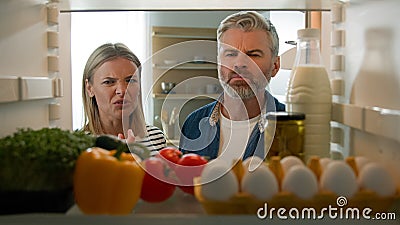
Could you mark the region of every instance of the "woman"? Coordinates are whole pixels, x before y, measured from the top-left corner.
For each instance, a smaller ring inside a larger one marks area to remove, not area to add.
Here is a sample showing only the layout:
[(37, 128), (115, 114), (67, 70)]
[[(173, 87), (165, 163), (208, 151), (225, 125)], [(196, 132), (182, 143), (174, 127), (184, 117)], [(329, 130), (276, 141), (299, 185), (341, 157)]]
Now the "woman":
[(145, 124), (144, 116), (142, 107), (140, 77), (141, 73), (141, 64), (139, 60), (133, 52), (128, 47), (121, 43), (112, 44), (108, 43), (100, 46), (91, 54), (87, 62), (84, 70), (82, 92), (85, 116), (85, 123), (84, 130), (96, 135), (105, 134), (109, 134), (117, 136), (122, 139), (126, 138), (128, 142), (136, 141), (143, 144), (153, 151), (157, 151), (165, 147), (166, 141), (164, 136), (160, 129), (154, 126)]

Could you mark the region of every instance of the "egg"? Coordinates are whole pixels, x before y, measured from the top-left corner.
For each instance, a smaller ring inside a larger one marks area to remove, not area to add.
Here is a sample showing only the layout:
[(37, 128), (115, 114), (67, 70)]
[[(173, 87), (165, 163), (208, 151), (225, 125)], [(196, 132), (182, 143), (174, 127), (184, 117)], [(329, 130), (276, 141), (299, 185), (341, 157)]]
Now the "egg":
[(219, 166), (221, 165), (225, 167), (229, 167), (228, 163), (224, 160), (219, 158), (215, 158), (215, 159), (209, 161), (204, 167), (200, 176), (201, 176), (202, 178), (203, 174), (208, 174), (209, 172), (208, 170), (212, 169), (213, 167), (218, 165)]
[(320, 162), (321, 168), (322, 172), (323, 171), (327, 168), (328, 164), (332, 161), (330, 158), (323, 157), (325, 158), (321, 158), (319, 162)]
[(202, 172), (200, 180), (201, 184), (201, 193), (203, 197), (210, 200), (221, 201), (226, 201), (236, 194), (239, 190), (239, 183), (235, 174), (231, 170), (231, 165), (228, 166), (223, 160), (219, 160), (206, 165)]
[(356, 158), (355, 156), (355, 161), (357, 168), (358, 171), (360, 172), (364, 166), (368, 164), (370, 162), (371, 162), (369, 159), (363, 156), (357, 156)]
[(293, 193), (300, 198), (305, 199), (309, 199), (313, 197), (318, 191), (318, 185), (317, 178), (313, 172), (309, 168), (302, 165), (293, 165), (288, 171), (284, 177), (282, 183), (282, 190), (287, 191)]
[(393, 179), (389, 173), (384, 166), (375, 162), (371, 162), (364, 166), (361, 170), (359, 174), (358, 180), (361, 188), (369, 189), (375, 192), (381, 196), (390, 196), (396, 194), (396, 185)]
[(263, 164), (263, 159), (257, 156), (251, 156), (247, 158), (243, 161), (243, 163), (244, 171), (246, 172), (250, 171), (254, 171), (256, 168), (262, 164)]
[(282, 157), (281, 162), (282, 168), (284, 173), (288, 172), (291, 167), (297, 165), (304, 165), (303, 161), (299, 158), (294, 156), (287, 156), (283, 158)]
[(275, 176), (269, 168), (263, 164), (262, 164), (254, 170), (248, 172), (244, 174), (241, 184), (241, 190), (252, 195), (259, 200), (268, 200), (272, 198), (279, 190), (278, 182)]
[(339, 160), (335, 160), (330, 162), (326, 169), (322, 173), (320, 179), (320, 185), (323, 190), (327, 190), (332, 192), (340, 196), (351, 197), (357, 192), (358, 188), (357, 179), (356, 181), (356, 176), (353, 170), (345, 161)]

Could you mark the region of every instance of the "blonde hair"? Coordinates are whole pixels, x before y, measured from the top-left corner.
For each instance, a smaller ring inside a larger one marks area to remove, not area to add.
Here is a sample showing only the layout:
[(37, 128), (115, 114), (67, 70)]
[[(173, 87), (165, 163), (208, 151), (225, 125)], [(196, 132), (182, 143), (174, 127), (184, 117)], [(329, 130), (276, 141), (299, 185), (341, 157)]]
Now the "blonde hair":
[[(90, 97), (85, 87), (86, 79), (89, 82), (93, 82), (93, 76), (98, 68), (106, 62), (120, 57), (132, 61), (136, 65), (138, 69), (137, 73), (140, 81), (141, 73), (141, 63), (137, 57), (126, 45), (119, 43), (111, 44), (109, 42), (98, 47), (89, 57), (83, 72), (82, 87), (82, 93), (85, 117), (83, 130), (95, 134), (104, 134), (99, 117), (99, 110), (95, 97)], [(146, 126), (144, 116), (142, 104), (141, 94), (139, 94), (138, 105), (134, 112), (129, 117), (129, 126), (133, 125), (132, 129), (135, 135), (141, 137), (147, 136)]]
[(272, 52), (274, 56), (278, 56), (279, 50), (279, 38), (275, 28), (271, 22), (271, 21), (263, 17), (260, 13), (253, 11), (240, 11), (242, 12), (235, 13), (225, 18), (220, 24), (217, 30), (217, 39), (219, 44), (223, 33), (229, 29), (236, 28), (242, 29), (242, 30), (247, 32), (259, 29), (260, 30), (264, 30), (268, 36), (271, 42), (272, 46), (270, 46)]

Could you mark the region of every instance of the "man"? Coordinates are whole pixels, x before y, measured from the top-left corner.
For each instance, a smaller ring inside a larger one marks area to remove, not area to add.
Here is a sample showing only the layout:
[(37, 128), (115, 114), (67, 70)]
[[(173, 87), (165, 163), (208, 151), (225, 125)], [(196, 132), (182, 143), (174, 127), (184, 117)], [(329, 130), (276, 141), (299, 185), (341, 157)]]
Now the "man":
[(285, 106), (277, 101), (266, 89), (270, 79), (276, 75), (280, 67), (280, 59), (278, 55), (278, 36), (272, 23), (257, 12), (240, 12), (229, 16), (222, 21), (217, 31), (218, 51), (218, 71), (219, 79), (224, 91), (218, 100), (202, 107), (190, 114), (183, 125), (180, 141), (180, 150), (185, 153), (190, 152), (209, 157), (210, 159), (221, 158), (229, 162), (254, 155), (264, 158), (266, 154), (264, 148), (264, 139), (263, 135), (265, 122), (265, 113), (272, 111), (285, 111)]

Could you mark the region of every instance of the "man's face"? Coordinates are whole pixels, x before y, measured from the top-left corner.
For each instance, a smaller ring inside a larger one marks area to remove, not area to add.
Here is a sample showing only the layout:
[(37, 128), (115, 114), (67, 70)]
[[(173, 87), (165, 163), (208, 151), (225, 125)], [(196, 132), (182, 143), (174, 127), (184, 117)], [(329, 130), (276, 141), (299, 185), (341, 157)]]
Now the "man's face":
[(265, 31), (261, 30), (257, 30), (246, 32), (240, 29), (235, 28), (228, 30), (222, 34), (218, 49), (218, 69), (220, 82), (229, 96), (244, 99), (254, 97), (256, 92), (263, 92), (271, 78), (278, 72), (280, 65), (279, 57), (274, 57), (271, 50), (272, 44)]

